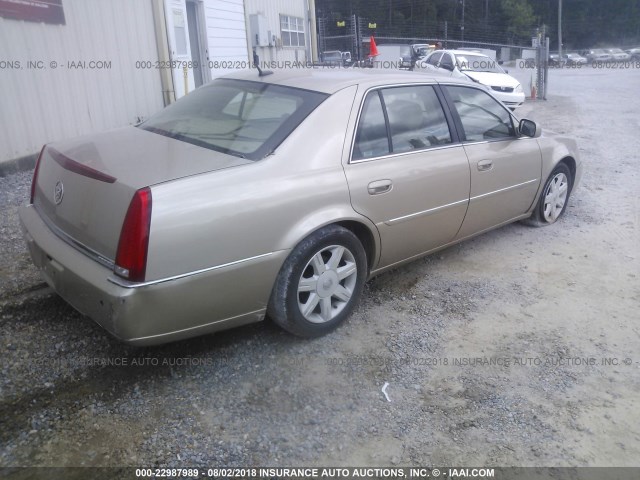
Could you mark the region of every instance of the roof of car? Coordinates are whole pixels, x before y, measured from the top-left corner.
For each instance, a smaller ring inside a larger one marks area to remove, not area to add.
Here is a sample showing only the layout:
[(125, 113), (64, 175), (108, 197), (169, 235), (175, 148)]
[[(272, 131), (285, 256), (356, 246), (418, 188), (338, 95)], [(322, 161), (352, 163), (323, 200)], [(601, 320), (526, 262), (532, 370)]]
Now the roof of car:
[(443, 79), (450, 83), (469, 83), (454, 79), (450, 77), (437, 74), (405, 71), (353, 67), (348, 69), (315, 67), (317, 68), (306, 68), (274, 70), (272, 74), (260, 77), (256, 69), (238, 71), (220, 78), (247, 80), (294, 87), (331, 94), (353, 85), (360, 85), (366, 88), (390, 84), (411, 83), (437, 83)]
[(437, 50), (431, 53), (439, 52), (437, 51), (451, 53), (457, 55), (476, 55), (483, 56), (489, 58), (487, 55), (481, 52), (473, 50), (455, 50), (453, 49), (449, 50)]

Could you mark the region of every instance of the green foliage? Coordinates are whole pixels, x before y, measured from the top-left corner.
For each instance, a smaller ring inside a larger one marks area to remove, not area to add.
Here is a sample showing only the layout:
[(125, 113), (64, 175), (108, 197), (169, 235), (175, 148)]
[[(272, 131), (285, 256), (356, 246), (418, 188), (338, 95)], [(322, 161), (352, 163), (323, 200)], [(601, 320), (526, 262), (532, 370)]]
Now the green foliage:
[(517, 37), (530, 37), (532, 33), (532, 25), (535, 25), (536, 18), (532, 7), (527, 0), (500, 0), (499, 7), (502, 18), (501, 24), (506, 26), (506, 31), (511, 34)]

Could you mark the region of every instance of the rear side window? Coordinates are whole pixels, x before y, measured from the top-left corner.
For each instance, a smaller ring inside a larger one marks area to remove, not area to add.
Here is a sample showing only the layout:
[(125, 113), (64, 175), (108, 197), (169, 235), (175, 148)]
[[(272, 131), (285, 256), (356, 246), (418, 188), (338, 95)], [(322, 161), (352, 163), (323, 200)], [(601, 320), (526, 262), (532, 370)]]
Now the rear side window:
[(140, 128), (162, 135), (217, 151), (255, 160), (262, 158), (272, 152), (328, 95), (322, 93), (258, 82), (226, 79), (218, 79), (205, 86), (199, 88), (171, 105), (141, 124)]
[[(366, 98), (357, 132), (353, 156), (355, 160), (385, 155), (391, 153), (403, 153), (453, 143), (449, 128), (441, 105), (432, 86), (411, 86), (409, 87), (396, 87), (370, 92)], [(378, 96), (382, 95), (382, 103)]]
[(511, 117), (505, 107), (487, 93), (475, 88), (456, 86), (447, 86), (446, 89), (460, 118), (463, 128), (465, 141), (480, 141), (511, 138), (516, 136)]
[(353, 159), (356, 160), (369, 158), (386, 155), (390, 153), (390, 149), (385, 118), (380, 97), (378, 91), (372, 91), (367, 96), (362, 111), (357, 131), (353, 155)]
[(451, 137), (444, 113), (432, 86), (416, 86), (414, 87), (400, 87), (381, 90), (387, 112), (391, 133), (392, 153), (399, 153), (422, 149), (451, 143)]

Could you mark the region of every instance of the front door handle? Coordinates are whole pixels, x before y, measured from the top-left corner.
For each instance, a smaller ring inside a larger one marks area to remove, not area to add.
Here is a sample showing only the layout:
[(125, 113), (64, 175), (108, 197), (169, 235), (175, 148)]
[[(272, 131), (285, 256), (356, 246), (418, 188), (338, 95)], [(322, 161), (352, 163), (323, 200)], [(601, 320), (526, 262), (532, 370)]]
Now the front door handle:
[(492, 169), (493, 167), (493, 162), (494, 161), (486, 159), (488, 160), (482, 160), (477, 163), (477, 167), (479, 171), (488, 171)]
[(386, 193), (392, 190), (392, 181), (387, 179), (383, 180), (374, 181), (368, 184), (368, 193), (371, 195), (376, 195)]

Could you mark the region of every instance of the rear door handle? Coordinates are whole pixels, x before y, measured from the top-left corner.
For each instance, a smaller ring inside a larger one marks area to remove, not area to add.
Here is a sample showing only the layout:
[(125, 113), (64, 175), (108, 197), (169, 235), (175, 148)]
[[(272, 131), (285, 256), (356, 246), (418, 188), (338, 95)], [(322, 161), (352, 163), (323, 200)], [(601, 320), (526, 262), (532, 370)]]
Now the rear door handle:
[(488, 171), (492, 169), (493, 168), (493, 164), (492, 160), (482, 160), (477, 163), (477, 167), (479, 171)]
[(374, 181), (368, 184), (368, 193), (371, 195), (376, 195), (386, 193), (392, 190), (392, 181), (387, 179), (381, 180)]

